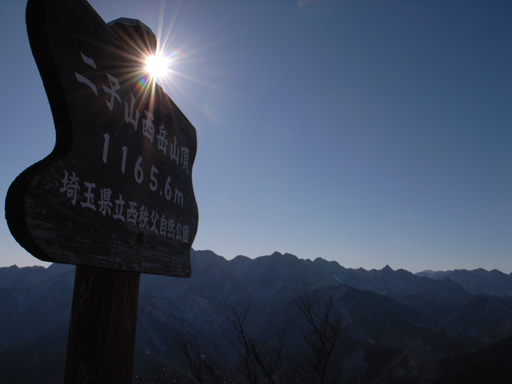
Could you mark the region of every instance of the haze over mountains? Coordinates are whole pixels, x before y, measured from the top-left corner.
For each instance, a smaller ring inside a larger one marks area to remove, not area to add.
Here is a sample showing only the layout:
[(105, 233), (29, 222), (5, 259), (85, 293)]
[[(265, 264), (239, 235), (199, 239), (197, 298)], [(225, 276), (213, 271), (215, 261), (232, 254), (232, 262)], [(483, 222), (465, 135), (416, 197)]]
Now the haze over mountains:
[[(173, 335), (181, 335), (199, 343), (205, 349), (219, 347), (226, 361), (235, 356), (229, 342), (237, 336), (226, 317), (229, 303), (244, 309), (250, 301), (248, 323), (255, 337), (260, 340), (272, 339), (284, 330), (286, 338), (285, 348), (291, 352), (298, 343), (305, 324), (294, 299), (306, 293), (316, 302), (332, 296), (335, 310), (343, 314), (343, 327), (334, 357), (343, 364), (342, 378), (344, 382), (395, 382), (408, 383), (433, 382), (455, 372), (466, 372), (470, 369), (487, 370), (507, 354), (512, 334), (512, 275), (495, 270), (460, 270), (444, 272), (427, 271), (416, 274), (403, 270), (394, 270), (387, 266), (380, 270), (347, 269), (334, 262), (318, 258), (314, 261), (299, 259), (293, 255), (276, 253), (254, 259), (241, 256), (229, 261), (210, 251), (191, 251), (193, 272), (190, 280), (151, 275), (141, 275), (135, 363), (135, 373), (145, 375), (166, 365), (186, 367), (185, 360), (173, 340)], [(63, 375), (74, 277), (74, 266), (53, 264), (49, 267), (0, 268), (0, 383), (60, 383)], [(473, 359), (470, 367), (464, 362)], [(489, 353), (495, 357), (489, 362)]]

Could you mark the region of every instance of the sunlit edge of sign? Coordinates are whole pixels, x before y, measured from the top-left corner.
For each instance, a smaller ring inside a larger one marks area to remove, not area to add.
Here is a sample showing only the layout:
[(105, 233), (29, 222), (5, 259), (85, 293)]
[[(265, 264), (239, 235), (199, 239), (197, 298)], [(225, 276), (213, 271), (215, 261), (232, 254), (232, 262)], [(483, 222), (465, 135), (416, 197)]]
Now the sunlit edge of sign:
[(12, 235), (29, 253), (43, 261), (55, 262), (48, 254), (37, 245), (30, 233), (25, 220), (25, 196), (31, 181), (42, 170), (65, 156), (70, 152), (72, 139), (71, 120), (68, 108), (65, 113), (60, 109), (67, 104), (63, 88), (55, 61), (52, 56), (49, 42), (46, 33), (44, 13), (46, 8), (46, 1), (28, 0), (26, 11), (26, 22), (29, 41), (34, 58), (42, 79), (45, 91), (51, 108), (56, 134), (55, 146), (49, 155), (24, 170), (12, 183), (6, 196), (5, 209), (5, 216)]

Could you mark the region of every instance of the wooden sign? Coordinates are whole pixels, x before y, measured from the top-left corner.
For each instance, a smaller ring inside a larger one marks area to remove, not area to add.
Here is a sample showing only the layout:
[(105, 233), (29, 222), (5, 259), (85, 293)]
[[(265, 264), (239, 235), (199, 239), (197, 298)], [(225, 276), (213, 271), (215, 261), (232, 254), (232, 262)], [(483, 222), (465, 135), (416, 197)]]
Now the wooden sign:
[(21, 245), (40, 260), (183, 277), (190, 276), (190, 249), (197, 232), (198, 212), (192, 184), (192, 170), (197, 148), (196, 130), (160, 86), (150, 80), (144, 70), (144, 59), (156, 45), (155, 35), (139, 21), (123, 20), (107, 25), (85, 0), (28, 0), (26, 19), (30, 44), (46, 90), (54, 118), (56, 133), (56, 146), (48, 157), (24, 171), (11, 185), (6, 200), (6, 216), (11, 233)]

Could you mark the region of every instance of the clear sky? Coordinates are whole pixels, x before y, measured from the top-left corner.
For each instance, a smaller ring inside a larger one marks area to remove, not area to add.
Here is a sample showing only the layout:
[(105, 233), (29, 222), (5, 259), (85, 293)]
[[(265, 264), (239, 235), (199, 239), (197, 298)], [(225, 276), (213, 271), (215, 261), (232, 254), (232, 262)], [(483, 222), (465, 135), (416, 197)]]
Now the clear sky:
[[(121, 16), (139, 19), (149, 26), (175, 55), (172, 79), (161, 85), (198, 130), (198, 152), (193, 172), (194, 187), (199, 208), (199, 229), (193, 249), (209, 249), (229, 259), (241, 254), (251, 257), (286, 251), (302, 258), (335, 260), (345, 267), (381, 268), (387, 264), (412, 271), (484, 268), (512, 272), (512, 1), (442, 0), (417, 1), (241, 0), (201, 0), (173, 1), (89, 0), (106, 23)], [(23, 1), (0, 0), (0, 67), (2, 71), (0, 163), (0, 194), (4, 199), (9, 185), (20, 172), (52, 151), (56, 134), (48, 101), (27, 40)], [(42, 264), (16, 244), (3, 219), (0, 223), (0, 266)]]

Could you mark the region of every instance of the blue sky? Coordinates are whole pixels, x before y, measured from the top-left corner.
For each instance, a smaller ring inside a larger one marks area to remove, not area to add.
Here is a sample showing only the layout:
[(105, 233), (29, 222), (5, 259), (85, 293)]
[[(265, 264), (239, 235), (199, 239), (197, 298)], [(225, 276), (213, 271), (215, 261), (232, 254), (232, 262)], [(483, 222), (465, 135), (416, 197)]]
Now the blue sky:
[[(168, 51), (176, 51), (172, 79), (161, 84), (198, 131), (198, 152), (192, 175), (200, 217), (194, 249), (209, 249), (229, 259), (241, 254), (252, 257), (287, 251), (301, 258), (336, 260), (345, 267), (381, 268), (387, 264), (412, 271), (484, 268), (512, 272), (512, 27), (512, 1), (330, 1), (326, 0), (254, 1), (141, 1), (89, 0), (105, 22), (124, 16), (141, 20), (166, 42)], [(27, 40), (23, 1), (0, 0), (0, 65), (2, 69), (0, 165), (0, 194), (5, 197), (8, 186), (23, 169), (46, 156), (53, 149), (55, 133), (48, 101)], [(4, 220), (0, 224), (0, 266), (41, 264), (25, 252), (11, 236)]]

